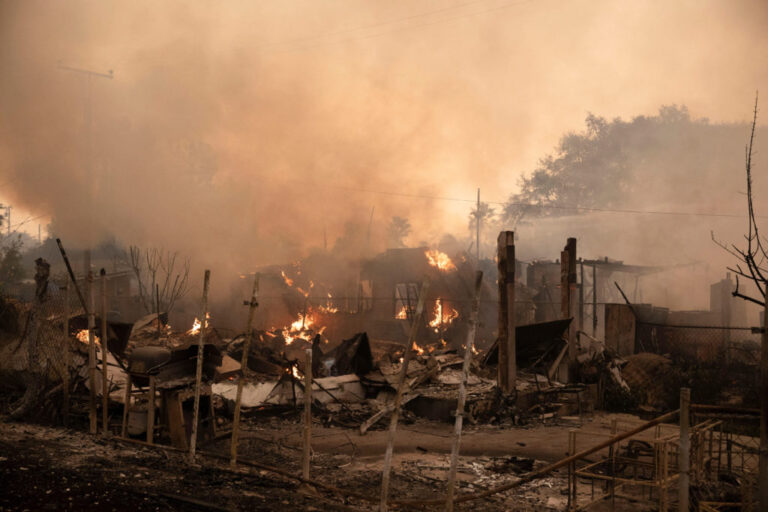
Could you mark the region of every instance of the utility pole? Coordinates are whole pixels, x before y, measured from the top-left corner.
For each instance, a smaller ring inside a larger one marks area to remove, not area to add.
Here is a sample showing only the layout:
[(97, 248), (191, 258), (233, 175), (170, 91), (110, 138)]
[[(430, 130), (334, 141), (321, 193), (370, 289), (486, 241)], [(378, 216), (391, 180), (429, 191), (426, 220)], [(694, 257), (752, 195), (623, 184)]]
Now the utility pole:
[(6, 213), (7, 229), (7, 235), (10, 236), (11, 232), (11, 208), (12, 208), (9, 204), (6, 208), (7, 214)]
[[(86, 186), (86, 201), (89, 206), (92, 206), (93, 194), (93, 171), (92, 158), (93, 140), (92, 117), (92, 78), (98, 78), (113, 79), (113, 71), (108, 69), (108, 73), (103, 73), (91, 70), (66, 66), (59, 62), (58, 67), (59, 69), (83, 75), (86, 77), (86, 101), (84, 107), (84, 117), (86, 128), (86, 177), (87, 181)], [(92, 210), (89, 216), (87, 228), (88, 233), (87, 238), (89, 242), (86, 250), (88, 254), (87, 259), (90, 260), (90, 249), (91, 243), (90, 236), (92, 229)]]

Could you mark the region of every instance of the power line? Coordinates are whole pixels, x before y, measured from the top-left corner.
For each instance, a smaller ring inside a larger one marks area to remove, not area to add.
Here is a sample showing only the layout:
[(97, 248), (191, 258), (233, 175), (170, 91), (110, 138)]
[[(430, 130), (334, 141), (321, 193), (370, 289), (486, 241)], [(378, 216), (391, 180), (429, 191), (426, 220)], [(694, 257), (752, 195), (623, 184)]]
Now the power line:
[[(274, 47), (299, 43), (297, 46), (284, 48), (283, 51), (312, 49), (325, 45), (342, 43), (378, 37), (387, 35), (405, 30), (425, 27), (466, 18), (505, 9), (532, 2), (534, 0), (518, 0), (512, 2), (508, 2), (485, 9), (453, 16), (446, 17), (419, 24), (411, 24), (394, 28), (390, 30), (338, 39), (332, 39), (324, 41), (322, 39), (366, 29), (395, 24), (433, 15), (463, 7), (485, 3), (481, 1), (464, 3), (453, 6), (386, 21), (369, 25), (332, 32), (285, 41), (265, 44), (264, 48)], [(306, 45), (301, 45), (304, 41), (321, 40), (318, 44)]]
[(314, 41), (364, 30), (372, 29), (412, 20), (458, 9), (469, 6), (486, 3), (486, 0), (477, 0), (475, 1), (467, 2), (429, 11), (419, 13), (403, 17), (386, 20), (366, 25), (337, 30), (337, 31), (318, 34), (265, 44), (264, 47), (269, 47)]
[[(654, 215), (687, 216), (738, 218), (742, 218), (745, 216), (740, 214), (708, 212), (675, 211), (628, 209), (592, 207), (569, 205), (559, 205), (530, 203), (520, 202), (486, 201), (484, 203), (505, 206), (509, 205), (537, 209), (552, 209), (578, 211), (629, 214)], [(403, 192), (383, 191), (342, 186), (320, 184), (315, 186), (334, 188), (349, 191), (419, 199), (427, 199), (471, 203), (475, 203), (477, 199), (407, 193)], [(768, 218), (763, 215), (758, 218)]]

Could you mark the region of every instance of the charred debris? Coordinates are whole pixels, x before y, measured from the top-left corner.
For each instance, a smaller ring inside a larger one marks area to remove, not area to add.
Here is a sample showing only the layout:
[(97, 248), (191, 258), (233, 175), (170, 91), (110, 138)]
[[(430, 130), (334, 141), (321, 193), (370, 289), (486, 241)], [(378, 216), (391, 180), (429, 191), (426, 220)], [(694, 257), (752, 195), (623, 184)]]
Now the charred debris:
[[(567, 502), (555, 500), (552, 510), (578, 502), (577, 482), (610, 480), (607, 495), (615, 499), (617, 487), (643, 478), (627, 469), (644, 457), (669, 473), (648, 476), (656, 486), (647, 498), (668, 507), (672, 485), (668, 474), (683, 471), (663, 457), (683, 446), (679, 438), (653, 438), (637, 438), (653, 426), (677, 420), (666, 412), (679, 409), (679, 388), (691, 388), (697, 414), (711, 419), (693, 433), (709, 443), (708, 463), (699, 460), (697, 484), (712, 491), (726, 457), (731, 475), (734, 450), (750, 453), (749, 443), (755, 438), (751, 404), (757, 398), (758, 331), (747, 327), (743, 305), (733, 300), (730, 277), (712, 286), (710, 312), (671, 311), (640, 302), (640, 277), (668, 269), (630, 265), (606, 258), (589, 260), (576, 257), (576, 239), (569, 239), (558, 259), (523, 263), (515, 258), (513, 233), (501, 232), (496, 260), (477, 261), (468, 254), (451, 255), (427, 248), (389, 250), (349, 269), (325, 256), (240, 277), (253, 293), (243, 296), (249, 320), (242, 332), (219, 327), (206, 301), (188, 329), (173, 329), (165, 311), (139, 316), (131, 298), (131, 273), (76, 276), (67, 260), (68, 279), (58, 282), (50, 277), (50, 264), (38, 259), (32, 300), (4, 297), (0, 314), (3, 386), (9, 391), (2, 405), (9, 418), (59, 423), (124, 440), (139, 441), (190, 453), (227, 441), (230, 464), (243, 460), (243, 433), (265, 421), (287, 421), (304, 425), (301, 461), (303, 483), (318, 483), (310, 472), (313, 425), (363, 435), (376, 430), (389, 430), (378, 510), (405, 504), (408, 500), (387, 504), (391, 458), (397, 425), (422, 422), (455, 423), (448, 491), (451, 510), (462, 425), (472, 429), (558, 426), (581, 427), (607, 411), (625, 412), (656, 419), (624, 437), (614, 423), (608, 459), (593, 445), (601, 463), (582, 457), (545, 467), (531, 459), (490, 460), (489, 467), (540, 478), (567, 467)], [(631, 459), (621, 471), (605, 466), (618, 452)], [(742, 464), (739, 483), (755, 469)], [(496, 481), (498, 493), (518, 485)], [(723, 447), (722, 438), (748, 436)], [(577, 450), (575, 435), (569, 442), (569, 457)], [(740, 411), (728, 420), (711, 415)], [(618, 282), (634, 284), (628, 295)], [(721, 448), (712, 452), (716, 435)]]

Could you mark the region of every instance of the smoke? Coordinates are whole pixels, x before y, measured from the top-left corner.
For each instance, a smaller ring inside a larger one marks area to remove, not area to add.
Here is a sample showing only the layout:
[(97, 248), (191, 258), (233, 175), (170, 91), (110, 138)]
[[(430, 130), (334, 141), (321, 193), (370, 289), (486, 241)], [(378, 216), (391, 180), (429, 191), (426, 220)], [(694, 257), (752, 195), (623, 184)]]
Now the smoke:
[[(654, 113), (661, 104), (686, 104), (694, 115), (721, 121), (746, 121), (755, 88), (768, 89), (768, 71), (760, 59), (768, 50), (768, 7), (762, 2), (646, 2), (630, 4), (588, 0), (573, 2), (468, 2), (449, 5), (433, 1), (387, 3), (309, 2), (83, 2), (0, 1), (0, 167), (8, 180), (1, 193), (16, 205), (53, 218), (56, 234), (72, 245), (86, 245), (110, 234), (127, 243), (166, 247), (192, 256), (195, 264), (234, 273), (249, 272), (259, 264), (293, 259), (324, 240), (370, 240), (370, 250), (383, 248), (387, 223), (394, 214), (409, 219), (414, 229), (410, 241), (435, 241), (447, 231), (463, 236), (470, 203), (401, 196), (393, 194), (471, 198), (479, 185), (485, 198), (503, 200), (564, 132), (579, 128), (587, 111), (612, 117)], [(114, 78), (91, 77), (60, 68), (57, 64), (114, 73)], [(640, 233), (632, 247), (648, 242), (652, 235)], [(370, 238), (367, 229), (371, 208), (376, 207)]]

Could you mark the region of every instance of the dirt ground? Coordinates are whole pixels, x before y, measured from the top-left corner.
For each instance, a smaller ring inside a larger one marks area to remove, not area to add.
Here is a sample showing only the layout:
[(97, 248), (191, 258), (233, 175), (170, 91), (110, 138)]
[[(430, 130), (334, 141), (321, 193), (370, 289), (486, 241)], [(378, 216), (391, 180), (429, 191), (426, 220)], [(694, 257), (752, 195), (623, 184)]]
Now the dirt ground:
[[(202, 455), (192, 464), (185, 454), (86, 434), (79, 430), (55, 428), (29, 424), (0, 422), (0, 511), (77, 510), (101, 511), (250, 510), (374, 510), (373, 504), (347, 495), (354, 492), (377, 499), (387, 432), (380, 430), (361, 436), (352, 429), (318, 427), (313, 429), (312, 479), (339, 488), (339, 493), (301, 487), (296, 481), (267, 470), (242, 465), (232, 471), (226, 461)], [(579, 424), (563, 420), (557, 425), (540, 425), (528, 428), (502, 428), (491, 426), (469, 426), (463, 436), (458, 474), (458, 493), (478, 491), (517, 479), (519, 475), (566, 455), (568, 432)], [(397, 498), (437, 499), (444, 496), (452, 429), (451, 425), (420, 420), (398, 429), (390, 497)], [(300, 475), (301, 426), (296, 416), (247, 418), (240, 446), (240, 459), (253, 461)], [(456, 506), (457, 510), (490, 511), (563, 511), (566, 507), (567, 476), (562, 471), (507, 492)], [(610, 431), (610, 417), (594, 416), (582, 429), (600, 435)], [(223, 438), (200, 447), (207, 453), (229, 455), (229, 438)], [(620, 420), (630, 424), (641, 421), (628, 415)]]

